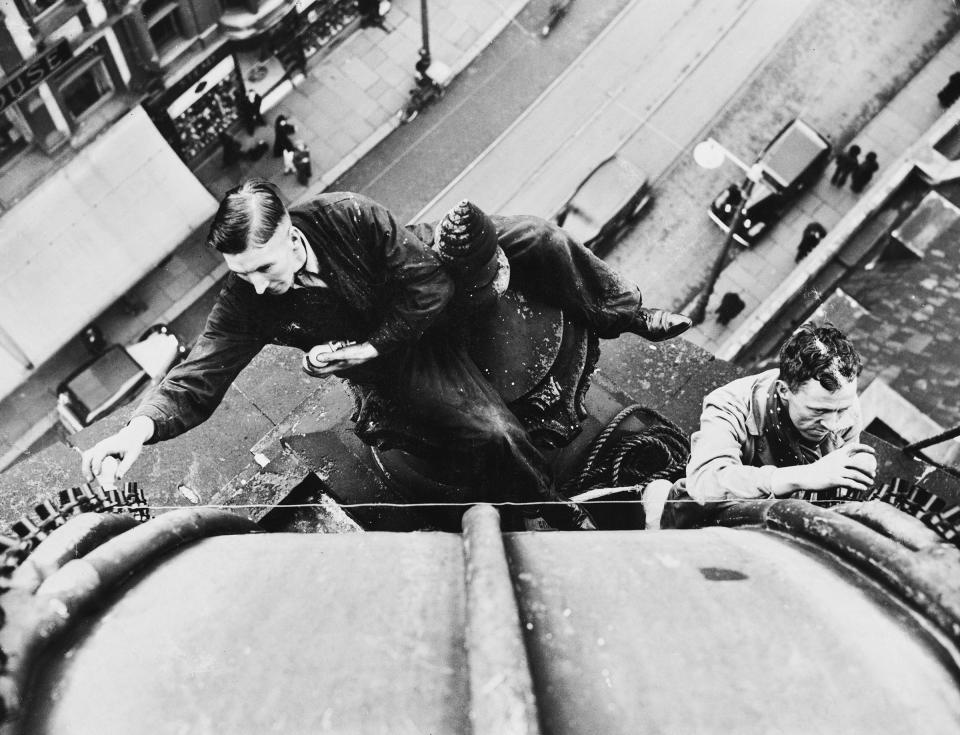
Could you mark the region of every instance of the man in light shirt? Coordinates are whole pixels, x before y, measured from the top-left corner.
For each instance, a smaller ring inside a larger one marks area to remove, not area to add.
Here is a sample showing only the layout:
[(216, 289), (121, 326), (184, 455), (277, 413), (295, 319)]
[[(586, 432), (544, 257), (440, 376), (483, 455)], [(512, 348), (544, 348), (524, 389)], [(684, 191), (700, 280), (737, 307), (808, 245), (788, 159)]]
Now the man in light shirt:
[(786, 498), (801, 490), (822, 490), (839, 487), (862, 492), (873, 484), (877, 465), (873, 448), (859, 442), (862, 427), (857, 381), (862, 369), (861, 357), (844, 334), (832, 326), (807, 324), (798, 329), (781, 348), (779, 368), (738, 379), (711, 392), (704, 400), (699, 429), (691, 436), (691, 452), (685, 478), (671, 486), (665, 481), (652, 482), (643, 493), (648, 528), (685, 527), (709, 524), (719, 511), (738, 499)]

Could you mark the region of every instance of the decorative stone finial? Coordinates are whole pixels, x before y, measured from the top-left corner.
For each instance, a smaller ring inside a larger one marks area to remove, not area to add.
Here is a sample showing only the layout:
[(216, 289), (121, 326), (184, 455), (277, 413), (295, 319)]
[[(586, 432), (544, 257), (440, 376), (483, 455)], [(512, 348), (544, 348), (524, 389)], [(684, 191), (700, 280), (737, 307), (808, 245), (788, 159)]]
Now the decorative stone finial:
[(439, 257), (451, 270), (457, 280), (458, 292), (465, 301), (476, 304), (485, 303), (505, 292), (509, 277), (509, 266), (505, 256), (499, 247), (494, 222), (478, 207), (467, 200), (463, 200), (444, 216), (437, 228), (434, 247)]

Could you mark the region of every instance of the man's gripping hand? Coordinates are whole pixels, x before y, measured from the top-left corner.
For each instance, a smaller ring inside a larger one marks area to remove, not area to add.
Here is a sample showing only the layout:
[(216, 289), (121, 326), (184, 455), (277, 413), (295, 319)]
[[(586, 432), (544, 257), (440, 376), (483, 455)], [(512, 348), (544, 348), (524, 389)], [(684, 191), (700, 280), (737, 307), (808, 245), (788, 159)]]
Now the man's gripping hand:
[(155, 428), (153, 420), (144, 416), (136, 416), (120, 431), (102, 440), (82, 454), (82, 471), (84, 477), (88, 482), (99, 476), (103, 469), (104, 459), (109, 456), (119, 458), (120, 462), (116, 470), (116, 480), (120, 480), (140, 455), (144, 443), (153, 436)]
[(360, 344), (344, 346), (332, 352), (316, 354), (312, 352), (304, 356), (302, 368), (305, 372), (315, 377), (321, 377), (339, 372), (343, 370), (361, 365), (379, 356), (378, 350), (368, 341)]
[(842, 447), (809, 465), (810, 481), (806, 489), (826, 489), (834, 487), (841, 487), (857, 491), (866, 491), (873, 483), (876, 475), (877, 463), (874, 449), (865, 444), (853, 443)]

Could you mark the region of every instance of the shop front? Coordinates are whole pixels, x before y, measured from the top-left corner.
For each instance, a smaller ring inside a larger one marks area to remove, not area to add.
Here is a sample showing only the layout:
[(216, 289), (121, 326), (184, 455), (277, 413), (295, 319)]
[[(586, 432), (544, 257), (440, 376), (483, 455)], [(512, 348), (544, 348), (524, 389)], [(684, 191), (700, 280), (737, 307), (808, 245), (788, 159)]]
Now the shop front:
[[(0, 88), (0, 168), (12, 160), (35, 140), (43, 142), (56, 136), (58, 126), (55, 121), (59, 110), (51, 110), (40, 95), (40, 87), (55, 76), (56, 72), (70, 64), (73, 54), (69, 41), (64, 39), (24, 64), (20, 70), (6, 78)], [(66, 139), (62, 133), (59, 138)]]
[(321, 58), (360, 25), (357, 0), (268, 0), (228, 0), (219, 22), (225, 40), (202, 61), (170, 87), (151, 99), (145, 106), (154, 122), (183, 161), (193, 168), (199, 165), (217, 148), (220, 133), (231, 129), (240, 118), (244, 98), (252, 91), (260, 96), (266, 109), (291, 88), (290, 77), (306, 71), (308, 60)]
[(310, 59), (329, 51), (338, 41), (353, 32), (359, 24), (359, 14), (358, 3), (354, 0), (301, 0), (297, 6), (300, 22), (296, 34), (278, 49), (278, 55), (282, 58), (297, 54), (302, 50), (303, 58)]
[(157, 127), (185, 163), (193, 165), (206, 156), (217, 145), (220, 132), (229, 129), (239, 117), (239, 106), (244, 90), (236, 59), (225, 45), (206, 58), (179, 81), (147, 105), (147, 109)]
[(342, 39), (350, 35), (359, 25), (358, 0), (301, 0), (293, 4), (270, 25), (251, 33), (250, 29), (261, 24), (255, 23), (256, 14), (224, 13), (221, 22), (232, 42), (245, 85), (265, 98), (277, 87), (296, 73), (305, 73), (308, 61), (320, 58)]
[(51, 153), (63, 145), (83, 126), (100, 125), (98, 112), (126, 91), (129, 78), (129, 69), (117, 46), (111, 29), (107, 28), (96, 37), (85, 41), (80, 49), (73, 49), (70, 40), (64, 38), (33, 58), (0, 86), (0, 167), (34, 142), (46, 153)]

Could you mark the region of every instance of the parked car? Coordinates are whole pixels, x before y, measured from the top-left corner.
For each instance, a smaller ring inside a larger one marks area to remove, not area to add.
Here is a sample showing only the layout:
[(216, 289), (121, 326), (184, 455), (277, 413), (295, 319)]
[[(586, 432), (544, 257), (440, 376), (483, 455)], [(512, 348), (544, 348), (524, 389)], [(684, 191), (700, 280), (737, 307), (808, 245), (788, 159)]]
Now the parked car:
[(171, 367), (181, 360), (186, 351), (179, 338), (162, 323), (147, 330), (135, 343), (128, 345), (114, 344), (74, 371), (57, 386), (57, 409), (61, 424), (71, 433), (77, 432), (130, 400), (146, 387), (159, 382)]
[(607, 251), (626, 227), (634, 222), (651, 198), (647, 176), (627, 160), (614, 154), (597, 165), (578, 186), (570, 198), (553, 218), (554, 222), (560, 226), (588, 248), (601, 255)]
[(727, 232), (737, 204), (741, 205), (743, 213), (733, 238), (742, 245), (751, 246), (765, 234), (801, 192), (813, 184), (823, 172), (830, 158), (831, 144), (827, 139), (802, 120), (794, 119), (785, 126), (764, 149), (758, 161), (762, 169), (762, 179), (755, 183), (748, 200), (736, 202), (739, 187), (734, 185), (723, 190), (713, 201), (709, 209), (709, 216), (723, 231)]

